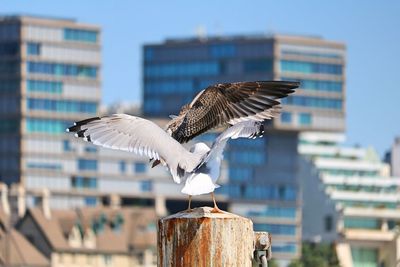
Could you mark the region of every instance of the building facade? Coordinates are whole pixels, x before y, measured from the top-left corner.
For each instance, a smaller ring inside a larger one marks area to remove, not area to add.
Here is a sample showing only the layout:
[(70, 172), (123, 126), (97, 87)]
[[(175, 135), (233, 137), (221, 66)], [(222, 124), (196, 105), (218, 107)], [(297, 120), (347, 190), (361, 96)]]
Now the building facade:
[[(0, 62), (2, 70), (0, 78), (1, 109), (0, 114), (2, 121), (0, 159), (0, 179), (7, 184), (20, 183), (34, 195), (35, 191), (46, 187), (55, 192), (59, 190), (71, 191), (83, 184), (91, 187), (97, 183), (96, 176), (92, 171), (96, 164), (97, 154), (94, 148), (77, 142), (65, 134), (66, 127), (74, 121), (97, 115), (100, 98), (101, 46), (101, 36), (99, 27), (75, 22), (74, 20), (26, 16), (6, 16), (0, 18)], [(74, 199), (59, 195), (54, 205), (66, 205), (74, 201), (89, 204), (95, 200), (88, 197)], [(36, 197), (30, 197), (28, 201), (33, 205)]]
[(400, 259), (399, 249), (400, 201), (400, 178), (389, 176), (389, 166), (381, 161), (374, 150), (357, 147), (347, 147), (340, 144), (345, 140), (344, 134), (306, 132), (300, 134), (299, 151), (304, 157), (301, 166), (303, 194), (303, 239), (312, 242), (335, 242), (338, 257), (342, 266), (347, 267), (370, 266), (388, 267), (397, 265)]
[[(298, 132), (303, 130), (344, 131), (345, 123), (345, 74), (345, 48), (344, 44), (311, 37), (274, 35), (276, 36), (248, 36), (182, 39), (167, 40), (163, 43), (145, 45), (143, 49), (143, 112), (146, 117), (166, 118), (171, 114), (178, 114), (181, 106), (191, 101), (196, 93), (210, 85), (221, 82), (264, 80), (297, 80), (301, 82), (301, 87), (294, 95), (282, 100), (284, 110), (281, 117), (267, 124), (270, 126), (264, 138), (255, 140), (236, 140), (229, 143), (225, 156), (224, 171), (220, 183), (224, 185), (216, 191), (226, 199), (229, 210), (252, 218), (255, 230), (268, 231), (274, 236), (273, 255), (284, 265), (293, 259), (299, 257), (301, 250), (301, 192), (298, 179), (298, 155), (297, 150)], [(203, 141), (213, 141), (218, 133), (209, 133), (197, 139)]]

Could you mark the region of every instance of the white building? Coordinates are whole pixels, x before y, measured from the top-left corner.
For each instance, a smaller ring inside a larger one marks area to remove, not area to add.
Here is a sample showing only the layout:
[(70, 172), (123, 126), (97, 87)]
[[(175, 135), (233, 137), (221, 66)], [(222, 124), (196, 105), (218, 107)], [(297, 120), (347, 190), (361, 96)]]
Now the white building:
[[(346, 147), (339, 144), (345, 140), (345, 136), (341, 134), (307, 132), (300, 134), (299, 151), (304, 157), (301, 167), (303, 190), (303, 239), (308, 241), (337, 242), (337, 253), (342, 266), (346, 267), (371, 266), (396, 266), (396, 261), (400, 260), (398, 229), (400, 222), (400, 178), (389, 177), (389, 166), (381, 161), (374, 150), (355, 147)], [(307, 176), (312, 172), (313, 176)]]

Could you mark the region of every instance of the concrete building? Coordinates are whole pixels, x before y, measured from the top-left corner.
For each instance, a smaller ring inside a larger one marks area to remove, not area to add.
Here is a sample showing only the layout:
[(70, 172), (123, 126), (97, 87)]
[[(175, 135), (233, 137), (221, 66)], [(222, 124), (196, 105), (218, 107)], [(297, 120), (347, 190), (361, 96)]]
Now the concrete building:
[[(237, 140), (230, 142), (225, 157), (224, 171), (220, 182), (223, 186), (216, 192), (226, 200), (230, 211), (249, 217), (253, 220), (255, 230), (268, 231), (274, 236), (273, 255), (283, 266), (301, 254), (301, 192), (298, 179), (298, 133), (303, 130), (344, 131), (345, 123), (345, 74), (345, 46), (341, 43), (329, 41), (314, 37), (274, 35), (272, 36), (244, 36), (179, 39), (171, 39), (159, 44), (146, 44), (143, 49), (143, 109), (144, 115), (153, 118), (166, 118), (170, 114), (178, 114), (180, 107), (191, 101), (195, 94), (207, 86), (220, 82), (263, 80), (300, 80), (302, 88), (295, 94), (283, 100), (284, 110), (281, 117), (268, 124), (269, 128), (263, 139), (251, 140)], [(197, 140), (210, 141), (214, 140), (217, 133), (208, 133)]]
[(337, 254), (342, 266), (347, 267), (369, 266), (390, 267), (396, 265), (400, 259), (399, 248), (400, 203), (400, 178), (389, 176), (389, 166), (379, 160), (378, 155), (371, 149), (366, 149), (358, 147), (346, 147), (341, 145), (345, 138), (343, 134), (307, 132), (300, 134), (299, 151), (304, 157), (301, 166), (303, 194), (303, 240), (317, 242), (337, 242)]

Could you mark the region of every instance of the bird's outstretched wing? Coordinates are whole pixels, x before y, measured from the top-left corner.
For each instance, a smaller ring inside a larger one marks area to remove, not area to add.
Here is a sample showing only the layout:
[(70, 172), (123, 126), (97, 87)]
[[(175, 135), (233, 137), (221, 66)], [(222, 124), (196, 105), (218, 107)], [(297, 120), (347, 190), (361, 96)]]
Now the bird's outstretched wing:
[(173, 177), (175, 182), (179, 183), (185, 172), (191, 172), (199, 163), (201, 156), (189, 152), (179, 143), (170, 136), (156, 124), (148, 120), (141, 118), (124, 114), (116, 114), (109, 116), (91, 118), (77, 122), (66, 130), (69, 132), (75, 132), (76, 136), (94, 144), (108, 148), (133, 152), (137, 154), (151, 158), (160, 160), (166, 163)]
[(198, 94), (189, 105), (185, 105), (178, 117), (170, 121), (167, 128), (173, 138), (179, 142), (184, 143), (205, 132), (211, 129), (228, 123), (233, 124), (243, 121), (253, 120), (254, 121), (262, 121), (273, 117), (280, 113), (281, 108), (280, 103), (277, 99), (283, 98), (294, 92), (295, 88), (299, 87), (299, 82), (273, 81), (259, 81), (257, 82), (248, 82), (226, 83), (216, 84), (205, 89)]

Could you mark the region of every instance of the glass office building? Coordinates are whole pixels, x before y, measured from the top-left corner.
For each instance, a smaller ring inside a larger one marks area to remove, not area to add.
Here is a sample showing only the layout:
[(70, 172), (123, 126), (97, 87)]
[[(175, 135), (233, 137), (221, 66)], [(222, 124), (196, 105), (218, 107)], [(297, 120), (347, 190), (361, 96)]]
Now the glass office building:
[(52, 190), (55, 207), (90, 204), (97, 200), (89, 197), (70, 197), (77, 188), (97, 188), (97, 154), (89, 145), (75, 141), (73, 136), (64, 134), (66, 127), (76, 120), (96, 115), (100, 100), (101, 40), (99, 27), (75, 22), (74, 20), (27, 16), (6, 16), (0, 18), (0, 113), (1, 119), (0, 136), (0, 180), (6, 184), (21, 183), (30, 194), (28, 203), (34, 205), (37, 200), (35, 193), (39, 194), (43, 187)]
[[(272, 36), (243, 36), (179, 39), (171, 39), (159, 44), (148, 44), (143, 47), (143, 113), (149, 117), (165, 118), (171, 114), (178, 114), (181, 106), (189, 102), (202, 89), (215, 83), (224, 82), (263, 80), (294, 80), (301, 81), (301, 89), (283, 101), (284, 107), (283, 114), (272, 122), (264, 138), (255, 140), (239, 140), (231, 141), (225, 155), (225, 175), (221, 182), (225, 185), (218, 190), (220, 194), (226, 196), (230, 211), (252, 218), (255, 230), (271, 232), (274, 238), (273, 243), (274, 258), (279, 259), (283, 264), (300, 255), (301, 247), (301, 193), (298, 180), (298, 157), (297, 148), (299, 131), (310, 130), (343, 132), (345, 128), (345, 48), (344, 44), (313, 37), (276, 35)], [(207, 141), (212, 140), (216, 133), (212, 133), (200, 138)]]

